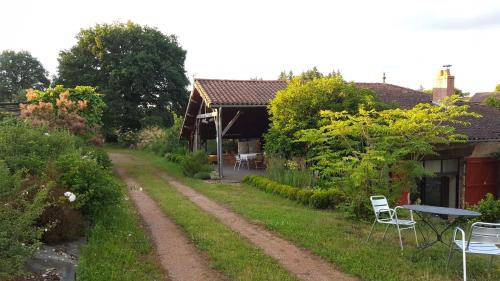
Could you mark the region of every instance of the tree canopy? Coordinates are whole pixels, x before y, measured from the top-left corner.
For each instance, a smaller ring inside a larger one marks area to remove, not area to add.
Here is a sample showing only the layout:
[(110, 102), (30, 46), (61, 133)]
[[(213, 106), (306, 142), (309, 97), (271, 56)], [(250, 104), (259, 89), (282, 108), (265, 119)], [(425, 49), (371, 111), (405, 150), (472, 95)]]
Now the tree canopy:
[(340, 76), (335, 75), (331, 76), (321, 77), (310, 80), (304, 80), (300, 77), (296, 77), (290, 81), (286, 89), (278, 92), (275, 97), (270, 103), (268, 107), (271, 122), (269, 131), (265, 134), (265, 150), (269, 153), (274, 154), (278, 154), (283, 156), (304, 155), (305, 151), (303, 145), (295, 142), (295, 134), (301, 130), (315, 128), (319, 125), (321, 110), (357, 112), (359, 106), (370, 108), (375, 108), (378, 104), (375, 98), (375, 94), (371, 90), (358, 88), (353, 83), (349, 83), (343, 80)]
[(496, 92), (500, 91), (500, 84), (497, 84), (495, 88), (495, 91), (498, 91)]
[(173, 114), (182, 114), (187, 101), (188, 95), (186, 88), (189, 82), (185, 74), (184, 63), (186, 56), (186, 51), (182, 49), (174, 35), (166, 35), (154, 28), (138, 25), (131, 22), (125, 23), (103, 24), (87, 29), (83, 29), (77, 36), (77, 44), (70, 49), (59, 53), (58, 83), (63, 84), (67, 87), (74, 87), (78, 85), (89, 85), (97, 87), (98, 91), (104, 95), (104, 99), (107, 105), (103, 118), (105, 131), (109, 134), (114, 131), (119, 130), (123, 131), (139, 129), (144, 126), (155, 125), (167, 126), (173, 124)]
[(6, 101), (11, 102), (23, 99), (26, 89), (32, 88), (42, 90), (48, 86), (50, 82), (47, 76), (48, 72), (44, 68), (41, 63), (28, 52), (24, 51), (17, 52), (10, 50), (5, 50), (0, 55), (0, 101)]

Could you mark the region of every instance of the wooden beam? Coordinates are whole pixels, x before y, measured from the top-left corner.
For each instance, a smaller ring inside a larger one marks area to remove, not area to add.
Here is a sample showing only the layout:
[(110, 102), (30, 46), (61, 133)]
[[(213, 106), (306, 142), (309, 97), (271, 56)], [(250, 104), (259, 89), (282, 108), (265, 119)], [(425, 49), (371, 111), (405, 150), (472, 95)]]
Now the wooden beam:
[(197, 117), (198, 119), (202, 119), (206, 118), (215, 117), (217, 116), (217, 112), (213, 111), (215, 112), (213, 112), (202, 114), (198, 114)]
[(217, 151), (218, 165), (218, 170), (219, 178), (223, 179), (223, 157), (222, 140), (223, 142), (222, 133), (222, 109), (220, 108), (215, 110), (216, 114), (215, 118), (216, 134)]
[(241, 113), (242, 112), (238, 110), (236, 114), (230, 121), (227, 125), (225, 129), (223, 130), (222, 135), (222, 136), (226, 135), (227, 132), (232, 126), (236, 121), (240, 115)]

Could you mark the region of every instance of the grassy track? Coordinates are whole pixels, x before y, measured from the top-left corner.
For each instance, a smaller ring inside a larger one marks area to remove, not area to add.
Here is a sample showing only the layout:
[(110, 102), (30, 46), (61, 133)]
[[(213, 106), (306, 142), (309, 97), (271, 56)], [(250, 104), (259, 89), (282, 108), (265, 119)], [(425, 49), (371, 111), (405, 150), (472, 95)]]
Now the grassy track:
[[(446, 268), (447, 249), (443, 246), (432, 247), (424, 251), (415, 249), (414, 242), (409, 231), (405, 231), (405, 254), (401, 257), (394, 230), (390, 231), (391, 236), (385, 241), (380, 241), (382, 229), (378, 230), (377, 240), (369, 243), (364, 242), (369, 230), (370, 223), (355, 221), (345, 218), (340, 212), (314, 210), (245, 185), (209, 184), (199, 180), (185, 178), (181, 175), (178, 165), (143, 151), (126, 151), (155, 165), (209, 197), (227, 206), (251, 220), (259, 222), (297, 244), (310, 249), (338, 266), (347, 272), (355, 274), (367, 280), (459, 280), (461, 275), (461, 262), (457, 251), (448, 271)], [(469, 280), (500, 280), (500, 269), (498, 260), (494, 265), (492, 270), (488, 271), (488, 259), (478, 256), (469, 256), (468, 261)]]
[(113, 281), (164, 280), (163, 274), (156, 263), (151, 244), (144, 230), (140, 225), (138, 215), (135, 211), (134, 207), (129, 202), (125, 200), (119, 204), (110, 207), (103, 211), (97, 219), (95, 224), (90, 231), (88, 244), (83, 247), (77, 270), (77, 280), (82, 281)]
[(213, 267), (223, 272), (232, 280), (284, 280), (298, 280), (284, 269), (273, 259), (267, 255), (211, 216), (201, 210), (176, 190), (167, 186), (165, 182), (156, 176), (156, 168), (147, 162), (135, 161), (131, 163), (117, 164), (126, 170), (130, 176), (137, 180), (146, 191), (159, 205), (169, 218), (181, 227), (191, 241), (209, 257)]

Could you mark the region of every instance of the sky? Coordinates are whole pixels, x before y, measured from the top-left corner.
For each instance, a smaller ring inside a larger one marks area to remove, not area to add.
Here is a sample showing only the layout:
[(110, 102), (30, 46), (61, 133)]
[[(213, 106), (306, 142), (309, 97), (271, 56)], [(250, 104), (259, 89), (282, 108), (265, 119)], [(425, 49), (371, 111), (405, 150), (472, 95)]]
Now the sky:
[(268, 0), (234, 1), (210, 0), (157, 1), (149, 0), (133, 1), (87, 0), (83, 1), (65, 0), (30, 1), (26, 0), (3, 0), (0, 6), (0, 49), (26, 50), (41, 61), (50, 74), (56, 74), (58, 53), (76, 44), (75, 37), (82, 28), (89, 28), (97, 24), (130, 21), (155, 28), (166, 34), (176, 34), (181, 45), (187, 52), (185, 67), (189, 78), (246, 79), (255, 78), (276, 79), (282, 70), (291, 71), (297, 74), (315, 66), (323, 73), (339, 70), (346, 80), (361, 82), (381, 82), (384, 71), (389, 83), (411, 88), (432, 88), (434, 79), (442, 65), (451, 63), (456, 87), (471, 93), (493, 90), (500, 81), (500, 1), (456, 1), (442, 0), (394, 1), (384, 0), (372, 1)]

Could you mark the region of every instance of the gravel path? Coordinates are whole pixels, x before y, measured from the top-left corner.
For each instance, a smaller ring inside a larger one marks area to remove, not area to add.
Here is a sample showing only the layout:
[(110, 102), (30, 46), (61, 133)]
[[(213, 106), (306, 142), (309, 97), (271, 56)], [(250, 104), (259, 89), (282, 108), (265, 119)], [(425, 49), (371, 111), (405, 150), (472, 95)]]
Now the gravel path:
[(248, 239), (255, 245), (261, 248), (265, 253), (274, 258), (285, 268), (297, 276), (299, 279), (309, 281), (323, 281), (336, 280), (341, 281), (360, 280), (354, 277), (335, 269), (332, 265), (310, 251), (299, 248), (288, 241), (279, 237), (275, 234), (260, 226), (251, 223), (240, 215), (233, 212), (201, 194), (190, 187), (176, 180), (163, 172), (159, 172), (158, 175), (169, 184), (187, 197), (202, 209), (216, 217), (221, 222)]
[[(222, 280), (226, 279), (220, 273), (208, 267), (208, 262), (203, 258), (192, 243), (186, 238), (184, 234), (170, 219), (165, 216), (163, 212), (157, 205), (143, 190), (141, 186), (122, 169), (116, 168), (116, 172), (127, 185), (129, 195), (137, 209), (142, 219), (148, 228), (158, 256), (159, 261), (166, 273), (168, 280), (176, 281), (197, 280), (205, 280), (209, 281), (214, 280)], [(120, 155), (113, 152), (110, 156), (114, 162), (127, 161), (126, 155)]]

